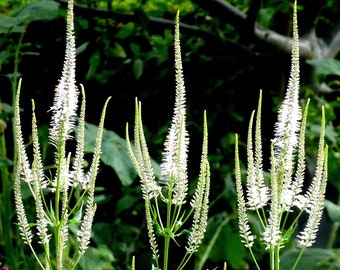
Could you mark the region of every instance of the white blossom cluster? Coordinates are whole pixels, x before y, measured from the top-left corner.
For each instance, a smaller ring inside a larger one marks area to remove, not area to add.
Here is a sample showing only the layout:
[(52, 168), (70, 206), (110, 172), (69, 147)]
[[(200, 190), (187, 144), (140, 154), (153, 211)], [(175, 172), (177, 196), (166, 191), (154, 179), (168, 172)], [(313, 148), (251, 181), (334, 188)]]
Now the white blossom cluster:
[[(175, 106), (170, 128), (164, 145), (163, 158), (160, 167), (160, 175), (158, 180), (156, 178), (147, 146), (144, 135), (141, 114), (141, 103), (136, 99), (136, 110), (134, 132), (134, 148), (130, 142), (127, 125), (127, 144), (131, 160), (139, 176), (146, 210), (146, 219), (150, 245), (153, 253), (153, 257), (157, 265), (159, 254), (156, 233), (165, 237), (169, 237), (176, 242), (175, 237), (177, 232), (182, 226), (190, 214), (193, 213), (193, 221), (190, 234), (186, 248), (188, 258), (197, 250), (203, 239), (207, 224), (210, 183), (210, 172), (207, 154), (207, 128), (206, 117), (204, 114), (204, 124), (203, 141), (200, 173), (195, 193), (190, 203), (191, 209), (189, 215), (182, 211), (182, 207), (187, 203), (188, 187), (188, 175), (187, 171), (189, 138), (186, 128), (186, 103), (181, 54), (179, 26), (179, 12), (176, 18), (174, 45), (175, 49), (176, 91)], [(162, 220), (159, 208), (159, 201), (163, 202), (167, 205), (170, 214), (166, 216), (166, 221)], [(185, 263), (177, 269), (183, 269)], [(187, 258), (182, 261), (187, 262)]]
[[(55, 147), (55, 163), (48, 172), (45, 172), (40, 149), (37, 123), (34, 110), (36, 106), (32, 100), (32, 134), (33, 156), (31, 161), (28, 157), (21, 130), (20, 109), (19, 103), (21, 82), (20, 80), (16, 97), (15, 112), (15, 131), (17, 154), (14, 190), (19, 229), (24, 242), (28, 244), (34, 255), (36, 246), (32, 243), (35, 238), (33, 234), (34, 229), (27, 218), (21, 190), (21, 182), (24, 181), (28, 186), (33, 196), (35, 203), (36, 219), (34, 223), (36, 227), (37, 242), (42, 246), (43, 254), (42, 259), (35, 256), (42, 269), (56, 269), (63, 269), (65, 261), (64, 256), (64, 250), (68, 247), (70, 219), (74, 217), (75, 213), (81, 212), (78, 218), (79, 226), (77, 233), (78, 239), (78, 246), (75, 251), (73, 264), (76, 265), (88, 246), (91, 234), (92, 223), (96, 209), (94, 198), (95, 184), (100, 160), (102, 135), (106, 109), (109, 98), (103, 108), (94, 149), (93, 159), (88, 172), (84, 173), (84, 144), (85, 122), (85, 96), (83, 87), (81, 87), (82, 101), (77, 134), (78, 134), (74, 162), (70, 162), (72, 154), (67, 151), (66, 142), (73, 138), (72, 134), (76, 125), (78, 96), (78, 90), (75, 79), (76, 53), (74, 31), (73, 0), (68, 0), (65, 59), (61, 78), (55, 90), (54, 101), (51, 111), (50, 144)], [(75, 203), (71, 196), (75, 194), (75, 189), (79, 190), (80, 194)], [(55, 263), (51, 260), (52, 249), (54, 253)], [(86, 205), (84, 213), (82, 211), (82, 205)], [(55, 241), (50, 241), (52, 237)]]
[[(271, 147), (271, 158), (270, 183), (265, 183), (264, 174), (262, 167), (261, 114), (262, 92), (260, 95), (258, 109), (255, 117), (255, 112), (252, 113), (249, 125), (247, 145), (247, 168), (246, 197), (242, 188), (241, 171), (239, 161), (238, 142), (237, 135), (235, 152), (236, 166), (236, 182), (238, 202), (239, 227), (242, 240), (247, 248), (251, 248), (255, 237), (251, 232), (247, 213), (252, 210), (256, 212), (261, 224), (262, 240), (268, 250), (279, 249), (284, 246), (291, 228), (295, 227), (297, 220), (289, 227), (284, 220), (285, 216), (297, 209), (298, 213), (305, 211), (310, 215), (304, 230), (297, 234), (297, 240), (300, 245), (306, 247), (311, 246), (315, 241), (322, 213), (327, 180), (327, 146), (324, 141), (325, 131), (325, 123), (324, 108), (322, 112), (321, 134), (318, 147), (318, 155), (315, 175), (306, 193), (303, 195), (302, 188), (304, 183), (305, 159), (305, 134), (309, 99), (302, 114), (299, 104), (299, 45), (296, 8), (296, 2), (293, 20), (293, 31), (292, 62), (289, 82), (286, 94), (278, 113), (278, 119), (274, 127), (275, 135)], [(256, 117), (255, 138), (253, 143), (253, 121)]]

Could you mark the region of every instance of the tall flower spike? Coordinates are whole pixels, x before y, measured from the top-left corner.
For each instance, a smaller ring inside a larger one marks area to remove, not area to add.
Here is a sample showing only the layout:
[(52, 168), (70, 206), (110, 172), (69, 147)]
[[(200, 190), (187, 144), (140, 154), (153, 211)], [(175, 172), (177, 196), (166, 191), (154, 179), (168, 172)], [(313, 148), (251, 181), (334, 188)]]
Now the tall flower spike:
[(256, 115), (255, 142), (255, 157), (254, 157), (252, 133), (253, 133), (253, 121), (255, 112), (252, 113), (249, 123), (247, 145), (247, 162), (248, 160), (247, 169), (247, 193), (248, 205), (250, 209), (257, 209), (261, 208), (266, 205), (269, 199), (269, 189), (265, 186), (262, 165), (262, 153), (261, 130), (261, 117), (262, 95), (262, 91), (260, 91), (260, 95), (258, 105), (258, 109)]
[(283, 177), (282, 180), (282, 195), (280, 199), (286, 210), (289, 210), (292, 205), (293, 201), (291, 189), (294, 160), (294, 156), (298, 145), (301, 117), (301, 110), (299, 104), (299, 75), (300, 71), (299, 64), (299, 46), (298, 27), (296, 7), (297, 3), (294, 3), (293, 22), (293, 41), (292, 50), (291, 71), (286, 94), (278, 114), (278, 120), (275, 126), (274, 146), (275, 156), (274, 155), (276, 165), (282, 172)]
[(183, 70), (181, 56), (179, 24), (179, 13), (178, 11), (176, 17), (175, 38), (174, 42), (175, 50), (176, 88), (176, 95), (174, 113), (165, 145), (165, 149), (163, 153), (163, 160), (161, 166), (161, 180), (168, 188), (174, 192), (172, 203), (180, 205), (184, 204), (188, 189), (187, 162), (188, 142), (189, 144), (188, 134), (186, 128), (186, 120), (185, 89), (183, 75)]
[(47, 184), (43, 170), (43, 164), (41, 158), (41, 154), (39, 143), (37, 123), (36, 119), (35, 110), (35, 105), (32, 99), (32, 135), (34, 158), (32, 164), (33, 188), (33, 196), (35, 200), (36, 211), (36, 215), (38, 235), (40, 239), (40, 241), (47, 250), (46, 251), (47, 256), (49, 256), (49, 245), (48, 247), (50, 236), (48, 233), (48, 221), (45, 214), (43, 200), (41, 194), (41, 188), (46, 188)]
[(99, 167), (101, 153), (102, 143), (102, 139), (104, 127), (104, 122), (108, 103), (111, 98), (110, 96), (106, 101), (103, 108), (100, 121), (98, 128), (94, 150), (94, 152), (90, 168), (87, 177), (88, 187), (87, 185), (88, 191), (88, 195), (86, 205), (85, 214), (83, 219), (81, 223), (80, 230), (77, 232), (79, 244), (79, 252), (81, 256), (86, 250), (90, 241), (91, 231), (92, 226), (94, 217), (96, 210), (96, 205), (94, 197), (95, 187), (96, 180)]
[(324, 200), (327, 182), (328, 146), (325, 146), (324, 135), (325, 137), (325, 120), (324, 107), (322, 107), (322, 118), (321, 131), (319, 143), (317, 163), (315, 175), (312, 180), (311, 184), (307, 190), (306, 199), (307, 202), (306, 211), (309, 215), (306, 226), (303, 231), (296, 237), (300, 240), (298, 242), (303, 246), (307, 247), (312, 245), (315, 241), (320, 222), (322, 215), (324, 204)]
[(73, 0), (68, 0), (67, 25), (66, 42), (65, 59), (61, 79), (56, 87), (53, 106), (51, 107), (52, 117), (50, 131), (50, 141), (56, 145), (62, 140), (71, 138), (70, 134), (74, 129), (77, 113), (78, 90), (76, 86), (75, 78), (76, 54), (74, 31), (73, 12)]
[[(280, 257), (280, 250), (290, 237), (296, 226), (300, 215), (305, 210), (309, 216), (304, 230), (298, 234), (297, 238), (300, 245), (304, 247), (311, 246), (315, 240), (323, 209), (327, 179), (327, 160), (328, 148), (325, 144), (325, 117), (324, 108), (322, 108), (322, 119), (317, 161), (316, 172), (308, 189), (306, 195), (302, 194), (303, 181), (305, 168), (305, 135), (309, 103), (308, 99), (302, 115), (299, 103), (299, 45), (297, 25), (297, 4), (295, 0), (293, 10), (293, 34), (292, 57), (292, 66), (286, 94), (278, 114), (278, 119), (275, 125), (275, 135), (271, 145), (270, 189), (268, 189), (263, 181), (260, 125), (261, 107), (261, 92), (260, 95), (256, 122), (255, 139), (255, 152), (253, 148), (252, 131), (253, 120), (255, 113), (252, 113), (249, 125), (247, 147), (247, 196), (248, 202), (245, 201), (243, 193), (239, 160), (237, 134), (235, 141), (235, 173), (238, 204), (238, 214), (241, 238), (245, 246), (249, 248), (254, 261), (257, 265), (256, 259), (253, 255), (251, 248), (254, 238), (251, 234), (246, 213), (246, 202), (249, 210), (255, 210), (261, 224), (262, 240), (269, 253), (271, 269), (279, 268)], [(293, 210), (293, 206), (297, 206), (300, 211), (289, 225), (289, 215)], [(270, 191), (270, 197), (263, 196)], [(264, 207), (270, 201), (269, 209)], [(263, 194), (260, 189), (264, 190)], [(298, 260), (293, 268), (297, 265)]]
[(200, 173), (197, 186), (196, 191), (190, 205), (194, 208), (194, 215), (193, 220), (192, 231), (189, 236), (187, 249), (188, 253), (193, 253), (197, 251), (204, 237), (204, 234), (206, 230), (208, 218), (208, 208), (210, 188), (210, 169), (208, 159), (208, 133), (207, 126), (206, 113), (204, 113), (203, 141), (201, 162), (200, 169)]
[(72, 185), (76, 187), (78, 185), (80, 185), (84, 190), (86, 187), (88, 178), (86, 177), (85, 177), (83, 168), (84, 160), (85, 134), (85, 113), (86, 101), (85, 92), (83, 87), (81, 84), (81, 88), (82, 100), (80, 114), (78, 123), (77, 142), (75, 157), (75, 158), (72, 169), (73, 169), (72, 176)]
[(126, 138), (128, 151), (132, 162), (140, 178), (141, 183), (141, 187), (144, 199), (151, 199), (158, 196), (161, 192), (161, 188), (156, 181), (148, 149), (144, 134), (143, 127), (141, 112), (141, 104), (136, 98), (135, 105), (135, 118), (134, 137), (135, 149), (133, 149), (130, 140), (128, 130), (128, 123), (126, 126)]
[(251, 232), (247, 215), (246, 210), (247, 212), (246, 204), (242, 187), (242, 181), (241, 176), (240, 163), (238, 145), (238, 136), (236, 133), (235, 138), (235, 167), (236, 189), (237, 196), (238, 212), (239, 228), (241, 239), (242, 237), (242, 241), (247, 248), (251, 248), (254, 242), (255, 236), (252, 235)]
[[(204, 113), (204, 121), (203, 142), (200, 169), (200, 173), (195, 193), (190, 203), (192, 210), (188, 213), (181, 207), (186, 201), (186, 196), (188, 192), (187, 159), (188, 153), (188, 134), (186, 128), (185, 91), (183, 76), (180, 44), (179, 23), (179, 12), (177, 12), (176, 19), (174, 44), (175, 50), (176, 90), (176, 96), (174, 108), (174, 112), (165, 145), (162, 161), (160, 168), (160, 180), (156, 181), (154, 171), (144, 135), (141, 113), (141, 103), (136, 99), (134, 135), (134, 148), (130, 142), (128, 124), (126, 127), (126, 138), (128, 151), (132, 162), (140, 178), (142, 192), (145, 203), (145, 212), (148, 235), (154, 261), (153, 269), (160, 269), (158, 244), (156, 240), (156, 233), (164, 237), (163, 258), (163, 268), (166, 269), (169, 261), (169, 247), (171, 239), (176, 243), (175, 238), (182, 233), (178, 233), (182, 227), (193, 212), (193, 221), (191, 230), (186, 247), (186, 253), (177, 269), (183, 269), (194, 252), (196, 252), (203, 239), (207, 224), (210, 183), (210, 175), (209, 164), (207, 156), (208, 148), (208, 139), (206, 113)], [(165, 220), (161, 215), (162, 211), (159, 205), (160, 202), (165, 203), (167, 208)]]
[(15, 133), (17, 153), (17, 166), (15, 171), (14, 190), (14, 196), (17, 215), (18, 223), (20, 234), (22, 238), (25, 243), (30, 245), (33, 237), (33, 234), (27, 218), (22, 197), (21, 186), (21, 179), (23, 178), (25, 181), (30, 183), (33, 180), (31, 171), (26, 153), (25, 148), (23, 141), (21, 129), (20, 110), (20, 106), (19, 101), (21, 86), (21, 81), (20, 79), (18, 86), (15, 103), (15, 113), (14, 111), (15, 126), (14, 131)]

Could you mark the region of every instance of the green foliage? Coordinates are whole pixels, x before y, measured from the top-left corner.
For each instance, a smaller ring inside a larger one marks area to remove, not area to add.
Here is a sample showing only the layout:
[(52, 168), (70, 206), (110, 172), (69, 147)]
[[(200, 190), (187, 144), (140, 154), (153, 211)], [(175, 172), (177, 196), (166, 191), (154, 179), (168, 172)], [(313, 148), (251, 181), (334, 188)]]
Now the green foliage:
[(248, 258), (246, 250), (243, 246), (241, 242), (240, 236), (234, 232), (234, 226), (233, 221), (230, 216), (225, 213), (218, 213), (208, 220), (208, 225), (205, 239), (207, 240), (204, 243), (196, 256), (195, 269), (199, 270), (204, 269), (204, 265), (208, 259), (212, 262), (217, 265), (220, 261), (227, 261), (229, 266), (230, 266), (234, 269), (244, 269), (248, 268), (246, 260)]
[[(323, 270), (334, 270), (339, 269), (340, 265), (339, 257), (340, 253), (340, 250), (336, 249), (327, 249), (315, 248), (311, 248), (306, 250), (303, 257), (301, 259), (299, 265), (299, 269)], [(285, 270), (289, 270), (293, 268), (294, 263), (297, 259), (300, 251), (298, 250), (291, 250), (282, 254), (281, 258), (281, 268), (279, 269)]]
[(8, 15), (4, 15), (0, 16), (0, 34), (5, 33), (3, 34), (14, 33), (19, 33), (24, 32), (28, 24), (28, 23), (36, 21), (49, 20), (54, 19), (58, 15), (59, 5), (57, 2), (51, 1), (46, 1), (42, 0), (40, 1), (36, 1), (29, 3), (14, 10)]
[(325, 200), (325, 209), (327, 210), (329, 217), (333, 223), (339, 223), (340, 221), (340, 206), (335, 204), (332, 202), (328, 200)]
[[(327, 77), (331, 75), (340, 76), (340, 61), (336, 59), (310, 59), (312, 60), (307, 60), (307, 63), (311, 65), (315, 68), (316, 78), (315, 78), (319, 83), (323, 83)], [(333, 86), (337, 86), (339, 85), (339, 81), (334, 81), (329, 85)]]
[(115, 259), (113, 254), (112, 252), (107, 246), (103, 245), (99, 245), (95, 248), (90, 247), (87, 252), (86, 256), (83, 256), (80, 261), (79, 264), (81, 268), (80, 270), (89, 270), (96, 269), (109, 270), (113, 270), (115, 269), (112, 265)]
[(165, 13), (169, 13), (172, 14), (176, 12), (178, 10), (180, 10), (182, 15), (187, 15), (185, 14), (190, 13), (194, 12), (195, 8), (195, 7), (191, 1), (185, 0), (186, 1), (180, 0), (173, 0), (169, 1), (167, 0), (153, 1), (148, 0), (145, 4), (145, 11), (151, 15), (152, 16), (156, 16), (163, 17)]
[[(103, 132), (103, 138), (102, 145), (103, 147), (101, 159), (104, 164), (114, 169), (123, 186), (124, 185), (131, 185), (137, 175), (131, 163), (127, 150), (126, 145), (126, 141), (113, 131), (111, 131), (104, 129)], [(98, 126), (90, 123), (85, 123), (85, 145), (84, 149), (85, 153), (93, 153), (94, 149), (95, 142), (98, 130)]]

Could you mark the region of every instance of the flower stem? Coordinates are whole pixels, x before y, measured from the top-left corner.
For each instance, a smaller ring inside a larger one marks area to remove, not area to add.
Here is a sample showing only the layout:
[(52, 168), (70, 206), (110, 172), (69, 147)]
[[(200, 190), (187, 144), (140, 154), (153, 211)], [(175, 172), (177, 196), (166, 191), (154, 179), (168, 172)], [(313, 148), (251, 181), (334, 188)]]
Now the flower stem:
[[(171, 238), (169, 237), (171, 236), (166, 233), (164, 233), (164, 251), (163, 266), (163, 270), (167, 270), (168, 268), (169, 251), (170, 241)], [(168, 193), (167, 210), (166, 224), (166, 228), (164, 229), (170, 229), (171, 227), (171, 209), (172, 203), (171, 198), (172, 190), (170, 189)]]

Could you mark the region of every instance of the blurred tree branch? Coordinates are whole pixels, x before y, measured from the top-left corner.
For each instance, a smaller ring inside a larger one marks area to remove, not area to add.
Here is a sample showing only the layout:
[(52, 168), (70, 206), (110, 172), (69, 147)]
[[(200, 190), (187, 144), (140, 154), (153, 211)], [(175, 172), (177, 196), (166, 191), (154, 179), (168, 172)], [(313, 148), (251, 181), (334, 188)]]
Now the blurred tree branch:
[[(290, 54), (292, 41), (291, 37), (279, 33), (270, 29), (264, 27), (256, 22), (256, 17), (261, 5), (262, 0), (253, 0), (247, 13), (241, 11), (234, 6), (224, 0), (192, 0), (196, 5), (210, 13), (212, 17), (218, 17), (222, 22), (230, 24), (242, 32), (246, 31), (248, 35), (253, 34), (255, 38), (269, 45), (286, 54)], [(301, 25), (305, 25), (299, 29), (306, 28), (306, 24), (309, 29), (304, 29), (305, 33), (301, 33), (300, 49), (301, 57), (306, 59), (319, 58), (327, 58), (334, 57), (340, 50), (340, 29), (338, 29), (329, 42), (325, 42), (325, 37), (319, 37), (316, 35), (315, 28), (320, 11), (326, 0), (317, 0), (307, 2), (305, 10), (306, 10), (305, 19), (301, 19)], [(167, 28), (174, 25), (174, 21), (169, 19), (153, 17), (148, 17), (143, 11), (139, 10), (129, 13), (116, 12), (110, 8), (106, 9), (100, 9), (95, 7), (75, 4), (75, 11), (83, 16), (98, 16), (102, 18), (112, 18), (124, 22), (146, 22), (150, 25), (157, 25), (161, 28)], [(208, 33), (197, 26), (181, 23), (183, 30), (189, 32), (195, 32), (196, 35), (207, 35)], [(67, 0), (54, 0), (66, 7)], [(248, 32), (253, 28), (253, 33)]]
[[(292, 37), (267, 28), (263, 26), (256, 21), (258, 13), (261, 7), (262, 0), (252, 0), (247, 12), (243, 12), (236, 7), (224, 0), (192, 0), (192, 2), (200, 8), (205, 10), (213, 18), (218, 18), (222, 23), (229, 24), (236, 28), (240, 33), (248, 39), (253, 39), (268, 45), (285, 54), (290, 55), (292, 44)], [(321, 10), (327, 2), (327, 0), (316, 0), (312, 1), (306, 0), (300, 0), (298, 4), (304, 7), (299, 16), (300, 44), (300, 57), (303, 59), (324, 59), (333, 58), (340, 52), (340, 27), (336, 27), (330, 36), (325, 36), (319, 37), (316, 32), (316, 29)], [(101, 9), (91, 6), (75, 4), (75, 12), (83, 16), (98, 16), (102, 18), (110, 18), (124, 22), (133, 22), (145, 24), (149, 27), (156, 29), (166, 29), (174, 25), (174, 21), (169, 19), (147, 16), (142, 9), (136, 10), (130, 13), (123, 13), (114, 11), (110, 5), (107, 9)], [(186, 32), (198, 36), (206, 37), (221, 42), (226, 41), (206, 30), (202, 29), (198, 26), (189, 24), (181, 23), (182, 32)], [(67, 0), (54, 0), (66, 7)], [(328, 92), (333, 90), (324, 88), (318, 90)], [(340, 20), (334, 24), (340, 26)]]

